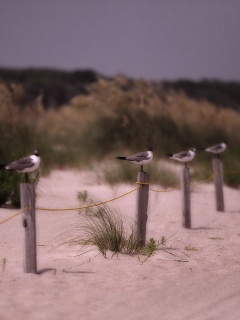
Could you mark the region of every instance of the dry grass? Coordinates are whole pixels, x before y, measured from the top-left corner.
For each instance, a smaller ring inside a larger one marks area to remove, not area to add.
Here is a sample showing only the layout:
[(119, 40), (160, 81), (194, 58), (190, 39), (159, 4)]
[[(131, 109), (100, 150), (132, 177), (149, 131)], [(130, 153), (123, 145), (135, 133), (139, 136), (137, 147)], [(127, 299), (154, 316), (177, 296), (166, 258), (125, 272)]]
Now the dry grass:
[[(9, 89), (1, 82), (0, 87), (0, 100), (1, 104), (0, 121), (0, 132), (2, 139), (0, 150), (1, 160), (5, 161), (30, 152), (33, 148), (38, 147), (42, 154), (42, 170), (46, 172), (55, 167), (66, 167), (70, 166), (79, 167), (91, 166), (95, 162), (100, 162), (114, 159), (117, 155), (125, 153), (129, 154), (146, 149), (149, 145), (153, 147), (155, 160), (162, 159), (166, 160), (165, 153), (180, 151), (190, 147), (196, 147), (198, 151), (195, 159), (192, 164), (197, 169), (209, 172), (209, 155), (199, 152), (200, 148), (222, 141), (227, 142), (228, 148), (224, 155), (226, 171), (236, 171), (240, 164), (240, 153), (239, 149), (240, 139), (238, 132), (240, 124), (240, 113), (231, 109), (220, 109), (208, 102), (190, 99), (182, 93), (170, 92), (164, 92), (160, 83), (153, 84), (146, 81), (130, 81), (120, 76), (113, 80), (101, 79), (89, 88), (89, 96), (75, 96), (68, 105), (58, 110), (44, 110), (41, 97), (32, 106), (26, 107), (20, 112)], [(104, 179), (110, 183), (118, 180), (117, 175), (124, 176), (123, 180), (132, 179), (120, 163), (117, 169), (114, 163), (111, 170), (104, 169), (105, 174)], [(149, 166), (153, 181), (159, 181), (164, 174), (159, 167), (154, 164)], [(240, 184), (240, 176), (227, 175), (225, 180), (228, 184), (236, 185)], [(167, 177), (172, 173), (168, 172)]]

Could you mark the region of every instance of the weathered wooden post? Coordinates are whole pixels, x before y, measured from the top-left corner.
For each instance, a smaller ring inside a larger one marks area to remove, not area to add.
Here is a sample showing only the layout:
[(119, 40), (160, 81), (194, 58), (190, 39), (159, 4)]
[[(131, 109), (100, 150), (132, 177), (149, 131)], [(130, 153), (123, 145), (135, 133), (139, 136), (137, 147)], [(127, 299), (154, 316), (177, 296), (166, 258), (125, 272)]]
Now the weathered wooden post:
[(216, 206), (216, 210), (219, 211), (224, 212), (225, 208), (224, 209), (224, 204), (223, 185), (223, 167), (222, 162), (220, 158), (213, 158), (212, 162), (213, 168), (214, 179), (215, 189)]
[(148, 219), (147, 210), (148, 206), (149, 188), (149, 174), (146, 172), (138, 172), (137, 181), (139, 184), (143, 183), (141, 188), (138, 190), (137, 201), (136, 215), (134, 233), (134, 239), (136, 240), (140, 240), (142, 246), (144, 246), (146, 242), (146, 235), (147, 217)]
[(23, 214), (23, 221), (22, 219), (24, 230), (24, 256), (23, 267), (25, 273), (37, 273), (37, 265), (36, 242), (36, 231), (35, 208), (35, 192), (33, 184), (25, 183), (20, 183), (21, 209), (28, 208)]
[(183, 167), (182, 171), (180, 173), (180, 181), (182, 197), (182, 206), (183, 222), (183, 226), (186, 228), (190, 229), (191, 227), (191, 216), (190, 197), (190, 175), (189, 168), (187, 167)]

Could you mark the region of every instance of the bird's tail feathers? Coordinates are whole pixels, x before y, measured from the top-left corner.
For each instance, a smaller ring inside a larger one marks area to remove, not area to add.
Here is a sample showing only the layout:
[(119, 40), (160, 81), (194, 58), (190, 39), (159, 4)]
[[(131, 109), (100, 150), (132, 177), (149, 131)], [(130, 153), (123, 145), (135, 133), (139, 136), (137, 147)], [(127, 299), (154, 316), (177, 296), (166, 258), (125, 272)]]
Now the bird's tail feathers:
[(125, 157), (119, 156), (121, 157), (116, 157), (116, 159), (122, 160), (126, 160), (127, 157)]
[(1, 164), (0, 165), (0, 170), (5, 170), (5, 166), (7, 165)]
[(167, 156), (172, 157), (174, 155), (171, 153), (166, 153)]

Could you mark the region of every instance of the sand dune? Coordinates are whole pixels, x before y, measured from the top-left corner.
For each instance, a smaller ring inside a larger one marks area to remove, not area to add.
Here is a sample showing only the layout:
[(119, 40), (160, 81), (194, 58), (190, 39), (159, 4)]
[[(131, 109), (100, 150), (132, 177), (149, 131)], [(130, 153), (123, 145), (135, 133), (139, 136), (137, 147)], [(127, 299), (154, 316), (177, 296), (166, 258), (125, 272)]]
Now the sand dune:
[[(95, 250), (84, 253), (80, 247), (57, 246), (61, 241), (59, 235), (71, 229), (73, 225), (81, 224), (81, 214), (75, 211), (51, 212), (37, 210), (38, 275), (23, 273), (22, 242), (23, 233), (20, 216), (0, 225), (0, 256), (1, 262), (0, 275), (0, 319), (4, 320), (83, 319), (89, 320), (102, 319), (154, 320), (219, 319), (236, 320), (240, 319), (240, 258), (239, 254), (240, 232), (240, 190), (224, 187), (226, 213), (220, 213), (215, 210), (214, 188), (212, 184), (201, 184), (194, 187), (192, 193), (192, 230), (182, 228), (180, 190), (163, 193), (150, 192), (147, 238), (153, 237), (160, 240), (163, 235), (167, 240), (166, 250), (160, 250), (143, 264), (144, 257), (131, 256), (119, 254), (112, 257), (111, 252), (106, 259)], [(120, 195), (136, 187), (133, 185), (121, 184), (115, 187), (95, 183), (94, 177), (84, 172), (70, 171), (53, 171), (49, 176), (40, 180), (37, 192), (37, 206), (57, 208), (80, 206), (76, 196), (77, 191), (87, 190), (89, 194), (104, 200)], [(130, 218), (135, 218), (136, 192), (109, 204), (115, 207)], [(0, 221), (18, 211), (0, 209)], [(152, 186), (158, 190), (161, 186)]]

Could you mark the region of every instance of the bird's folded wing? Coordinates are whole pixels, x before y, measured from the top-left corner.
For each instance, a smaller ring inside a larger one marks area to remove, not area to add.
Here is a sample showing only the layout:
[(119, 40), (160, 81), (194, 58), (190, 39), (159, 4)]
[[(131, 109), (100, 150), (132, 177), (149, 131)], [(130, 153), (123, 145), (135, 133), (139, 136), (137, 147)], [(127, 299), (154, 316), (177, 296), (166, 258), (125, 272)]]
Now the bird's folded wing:
[(149, 157), (148, 158), (148, 153), (146, 152), (142, 152), (138, 153), (132, 156), (127, 157), (127, 160), (132, 161), (138, 161), (136, 162), (141, 161), (145, 159), (148, 159)]
[(174, 155), (175, 157), (180, 158), (184, 158), (189, 156), (190, 155), (188, 151), (184, 151), (179, 153)]
[(25, 158), (23, 158), (19, 160), (13, 162), (6, 166), (8, 168), (6, 169), (15, 170), (21, 170), (25, 168), (31, 168), (34, 164), (31, 158), (27, 157)]
[(221, 145), (218, 145), (214, 146), (211, 148), (209, 149), (216, 151), (222, 150), (223, 149)]

